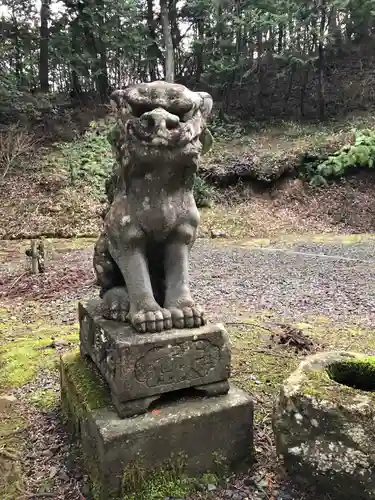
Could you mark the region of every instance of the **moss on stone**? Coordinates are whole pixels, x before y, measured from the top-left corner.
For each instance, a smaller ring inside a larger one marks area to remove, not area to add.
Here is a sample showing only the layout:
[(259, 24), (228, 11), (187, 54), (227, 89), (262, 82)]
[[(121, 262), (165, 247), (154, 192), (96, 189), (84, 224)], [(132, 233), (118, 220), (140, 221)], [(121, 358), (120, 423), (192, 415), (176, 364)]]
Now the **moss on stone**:
[(327, 369), (330, 378), (336, 382), (357, 389), (368, 391), (375, 391), (375, 355), (341, 362), (332, 363)]
[[(113, 410), (109, 390), (105, 383), (96, 370), (90, 360), (81, 358), (79, 351), (80, 350), (76, 349), (61, 356), (61, 405), (62, 413), (72, 433), (77, 436), (81, 433), (81, 423), (87, 416), (89, 412), (93, 410), (106, 409)], [(99, 479), (100, 475), (98, 468), (99, 461), (96, 457), (94, 448), (90, 450), (82, 449), (83, 461), (88, 472), (91, 494), (94, 500), (109, 500), (113, 497), (108, 496), (108, 492), (103, 493), (102, 485)]]
[(105, 408), (112, 408), (109, 390), (105, 383), (100, 376), (98, 372), (94, 371), (94, 367), (90, 361), (86, 359), (82, 359), (77, 348), (73, 351), (66, 354), (60, 359), (68, 379), (74, 386), (78, 401), (76, 407), (78, 412), (80, 405), (84, 405), (86, 410), (95, 410)]
[[(360, 354), (341, 351), (342, 360), (336, 361), (331, 360), (329, 364), (320, 366), (305, 368), (301, 367), (289, 377), (284, 386), (288, 393), (288, 397), (292, 393), (312, 398), (317, 402), (321, 402), (325, 405), (330, 405), (333, 407), (344, 407), (358, 404), (358, 391), (367, 390), (362, 387), (345, 383), (348, 377), (357, 376), (360, 374), (360, 379), (365, 385), (367, 381), (368, 370), (374, 371), (375, 367), (374, 356), (367, 357)], [(366, 392), (366, 400), (371, 405), (375, 404), (375, 392)], [(331, 353), (321, 352), (322, 357)], [(375, 380), (373, 371), (372, 380)], [(362, 367), (366, 367), (363, 371)]]

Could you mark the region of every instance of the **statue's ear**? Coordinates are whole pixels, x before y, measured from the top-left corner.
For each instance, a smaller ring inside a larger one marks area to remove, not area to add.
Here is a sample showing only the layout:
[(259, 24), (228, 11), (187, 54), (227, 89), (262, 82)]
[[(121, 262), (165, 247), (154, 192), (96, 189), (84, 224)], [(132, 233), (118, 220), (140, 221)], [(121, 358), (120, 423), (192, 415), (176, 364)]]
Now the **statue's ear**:
[(202, 116), (206, 119), (207, 119), (211, 112), (213, 105), (213, 100), (211, 96), (211, 95), (206, 92), (195, 92), (200, 96), (201, 100), (200, 109)]
[(110, 102), (113, 110), (115, 114), (120, 114), (120, 116), (125, 116), (131, 113), (131, 109), (125, 97), (125, 91), (123, 90), (115, 90), (110, 96)]
[(202, 145), (201, 155), (202, 154), (203, 155), (209, 151), (212, 147), (214, 141), (213, 137), (208, 128), (205, 127), (202, 131), (200, 135), (199, 139)]

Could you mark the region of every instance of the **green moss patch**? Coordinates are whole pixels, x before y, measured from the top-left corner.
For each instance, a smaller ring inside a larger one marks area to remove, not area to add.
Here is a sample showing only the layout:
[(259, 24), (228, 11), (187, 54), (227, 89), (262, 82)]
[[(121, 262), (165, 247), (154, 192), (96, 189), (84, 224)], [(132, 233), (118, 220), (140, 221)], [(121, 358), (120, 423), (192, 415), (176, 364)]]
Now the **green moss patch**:
[[(124, 478), (124, 489), (123, 500), (163, 500), (166, 498), (185, 498), (196, 490), (198, 485), (198, 481), (185, 476), (181, 473), (177, 475), (174, 468), (165, 468), (154, 472), (139, 476), (134, 478), (134, 471), (125, 471)], [(135, 478), (138, 483), (133, 483)]]
[[(56, 349), (50, 346), (53, 338), (56, 342), (60, 341), (62, 345), (76, 344), (79, 338), (77, 325), (69, 326), (47, 326), (40, 322), (32, 324), (26, 326), (16, 320), (11, 320), (2, 322), (0, 329), (0, 388), (5, 389), (8, 387), (20, 387), (31, 381), (36, 375), (41, 368), (46, 369), (53, 369), (56, 365)], [(5, 341), (7, 337), (12, 339), (11, 343)]]
[(37, 408), (44, 411), (51, 410), (57, 407), (59, 402), (59, 393), (52, 389), (44, 389), (40, 388), (36, 389), (28, 399), (31, 404)]
[(62, 366), (62, 370), (65, 374), (64, 379), (68, 386), (74, 387), (74, 390), (68, 394), (77, 400), (73, 406), (78, 412), (82, 404), (86, 410), (94, 410), (112, 407), (109, 390), (104, 381), (94, 367), (92, 363), (88, 360), (81, 359), (78, 349), (64, 355), (61, 360)]
[(375, 391), (375, 356), (369, 356), (364, 358), (334, 363), (328, 367), (328, 373), (331, 379), (343, 385), (357, 389), (367, 391)]
[(123, 500), (163, 500), (166, 498), (184, 498), (202, 489), (199, 499), (208, 498), (203, 492), (209, 484), (218, 486), (223, 480), (224, 471), (222, 470), (216, 474), (211, 472), (207, 472), (200, 477), (194, 478), (189, 477), (184, 474), (185, 462), (183, 455), (172, 457), (166, 466), (150, 473), (141, 469), (134, 464), (132, 467), (128, 467), (124, 473), (123, 482)]

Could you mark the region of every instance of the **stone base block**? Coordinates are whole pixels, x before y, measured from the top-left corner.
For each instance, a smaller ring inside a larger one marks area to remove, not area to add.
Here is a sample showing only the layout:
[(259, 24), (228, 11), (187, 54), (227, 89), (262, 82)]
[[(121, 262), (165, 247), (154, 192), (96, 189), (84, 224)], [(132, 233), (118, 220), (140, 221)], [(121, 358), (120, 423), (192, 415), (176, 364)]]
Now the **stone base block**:
[(129, 325), (104, 319), (100, 312), (100, 301), (94, 300), (79, 305), (81, 355), (90, 357), (110, 386), (113, 402), (120, 417), (127, 417), (146, 412), (150, 404), (165, 393), (193, 387), (204, 392), (208, 396), (228, 393), (229, 387), (228, 380), (230, 373), (231, 358), (228, 334), (222, 325), (208, 325), (195, 329), (172, 330), (154, 334), (139, 334)]
[(105, 386), (95, 372), (91, 362), (81, 360), (78, 353), (65, 355), (61, 361), (61, 388), (62, 408), (67, 419), (79, 433), (85, 462), (97, 499), (124, 499), (123, 479), (132, 475), (132, 469), (147, 471), (156, 470), (163, 467), (177, 457), (180, 462), (183, 458), (183, 472), (190, 476), (196, 476), (209, 471), (216, 471), (219, 464), (233, 470), (251, 461), (253, 448), (253, 403), (251, 398), (241, 390), (231, 386), (228, 394), (209, 398), (192, 398), (188, 396), (173, 401), (165, 400), (146, 414), (131, 418), (120, 419), (108, 398)]

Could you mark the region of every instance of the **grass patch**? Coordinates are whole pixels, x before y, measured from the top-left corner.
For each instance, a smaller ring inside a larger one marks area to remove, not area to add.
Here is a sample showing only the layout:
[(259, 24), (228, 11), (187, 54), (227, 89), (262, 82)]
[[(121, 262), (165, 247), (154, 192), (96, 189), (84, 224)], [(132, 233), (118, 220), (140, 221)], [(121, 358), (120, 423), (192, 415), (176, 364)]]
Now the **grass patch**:
[(181, 499), (201, 490), (200, 499), (207, 498), (210, 496), (202, 491), (206, 489), (208, 485), (212, 485), (219, 486), (224, 472), (220, 470), (219, 474), (208, 472), (204, 474), (199, 478), (190, 478), (184, 474), (185, 462), (183, 455), (171, 458), (169, 462), (165, 467), (150, 473), (141, 469), (134, 464), (125, 471), (123, 479), (123, 500), (165, 500), (165, 498), (172, 498)]

